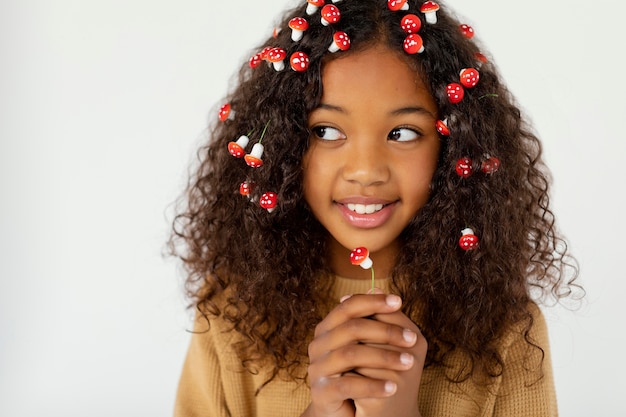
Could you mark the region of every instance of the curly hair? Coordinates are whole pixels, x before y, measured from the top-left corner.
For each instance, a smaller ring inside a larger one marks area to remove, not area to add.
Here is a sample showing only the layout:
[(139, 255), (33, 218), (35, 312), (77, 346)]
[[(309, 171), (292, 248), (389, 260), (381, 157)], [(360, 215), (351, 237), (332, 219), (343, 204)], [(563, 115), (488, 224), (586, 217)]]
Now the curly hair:
[[(306, 3), (284, 13), (277, 36), (268, 38), (255, 52), (268, 46), (285, 48), (288, 57), (297, 50), (307, 53), (311, 61), (307, 71), (275, 70), (264, 64), (255, 68), (243, 63), (235, 89), (224, 99), (237, 112), (234, 119), (212, 124), (208, 143), (199, 150), (199, 163), (181, 200), (183, 205), (174, 221), (170, 244), (173, 253), (181, 258), (187, 273), (186, 288), (193, 305), (206, 317), (222, 315), (243, 338), (238, 347), (242, 363), (251, 370), (259, 360), (270, 360), (276, 373), (285, 371), (293, 378), (306, 359), (306, 350), (312, 328), (322, 319), (319, 305), (327, 299), (331, 290), (330, 269), (325, 257), (328, 234), (311, 212), (303, 196), (301, 160), (309, 145), (308, 114), (319, 105), (322, 94), (321, 71), (325, 63), (380, 43), (397, 52), (421, 75), (437, 103), (441, 119), (446, 117), (452, 134), (443, 139), (430, 199), (401, 234), (401, 251), (391, 277), (391, 288), (404, 299), (404, 312), (418, 323), (429, 343), (427, 366), (445, 362), (452, 352), (462, 352), (469, 361), (466, 373), (451, 378), (460, 381), (479, 371), (489, 376), (499, 375), (504, 367), (496, 343), (512, 325), (522, 323), (529, 346), (535, 346), (527, 335), (532, 325), (531, 300), (545, 295), (558, 299), (570, 295), (579, 269), (558, 232), (549, 205), (549, 175), (542, 161), (540, 143), (492, 63), (478, 60), (479, 44), (461, 34), (459, 22), (442, 3), (436, 24), (423, 23), (420, 32), (426, 51), (412, 56), (401, 51), (406, 34), (399, 23), (406, 13), (419, 14), (422, 1), (410, 0), (407, 13), (389, 11), (386, 0), (362, 0), (340, 2), (341, 20), (330, 28), (320, 23), (319, 13), (309, 18), (310, 27), (298, 43), (290, 39), (289, 19), (305, 15)], [(245, 133), (258, 142), (264, 129), (264, 165), (254, 170), (227, 152), (227, 144)], [(449, 103), (445, 85), (459, 80), (459, 70), (470, 67), (480, 68), (480, 81), (458, 105)], [(470, 226), (480, 234), (479, 249), (466, 252), (457, 247), (461, 230)], [(351, 50), (331, 54), (327, 50), (335, 30), (345, 31), (351, 38)], [(278, 207), (270, 214), (256, 203), (265, 190), (278, 194)], [(463, 179), (454, 171), (458, 158), (470, 157), (475, 174)], [(495, 174), (481, 173), (480, 166), (487, 156), (498, 156), (502, 166)], [(254, 185), (250, 199), (239, 194), (239, 185), (244, 181)], [(228, 288), (225, 304), (215, 301)]]

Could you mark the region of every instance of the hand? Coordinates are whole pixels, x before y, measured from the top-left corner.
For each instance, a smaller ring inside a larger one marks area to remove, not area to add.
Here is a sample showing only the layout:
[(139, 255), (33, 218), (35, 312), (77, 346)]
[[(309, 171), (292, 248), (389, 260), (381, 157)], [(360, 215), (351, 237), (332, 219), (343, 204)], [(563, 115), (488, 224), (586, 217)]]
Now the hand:
[[(355, 295), (345, 300), (331, 312), (315, 329), (314, 339), (309, 346), (309, 377), (311, 388), (311, 404), (304, 415), (309, 416), (340, 417), (366, 416), (385, 415), (399, 416), (417, 409), (417, 392), (426, 349), (426, 342), (416, 326), (400, 311), (401, 299), (395, 295), (372, 294), (368, 295)], [(402, 398), (401, 404), (411, 404), (408, 410), (402, 410), (394, 405), (399, 394), (410, 399)], [(389, 413), (387, 407), (393, 406), (397, 414)]]

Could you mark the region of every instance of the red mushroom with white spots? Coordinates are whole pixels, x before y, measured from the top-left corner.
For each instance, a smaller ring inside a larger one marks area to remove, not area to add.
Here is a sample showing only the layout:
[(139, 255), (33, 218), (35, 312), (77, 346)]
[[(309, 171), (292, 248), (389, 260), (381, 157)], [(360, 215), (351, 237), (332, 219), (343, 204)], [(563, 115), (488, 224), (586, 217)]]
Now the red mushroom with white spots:
[(466, 251), (473, 250), (477, 248), (479, 244), (479, 239), (474, 233), (474, 232), (471, 228), (467, 228), (462, 231), (462, 235), (460, 238), (458, 243), (461, 248)]
[(237, 158), (242, 158), (245, 154), (245, 149), (249, 142), (249, 137), (245, 135), (241, 135), (236, 141), (232, 141), (228, 143), (228, 150), (231, 155)]
[(489, 175), (494, 173), (498, 171), (500, 166), (500, 161), (497, 157), (493, 157), (489, 156), (482, 162), (481, 167), (481, 172), (482, 172)]
[(461, 24), (460, 27), (461, 32), (465, 38), (470, 39), (474, 36), (475, 33), (473, 28), (469, 25), (467, 24)]
[(450, 132), (449, 128), (447, 124), (447, 119), (443, 119), (445, 120), (437, 120), (436, 125), (436, 129), (441, 135), (445, 136), (449, 136)]
[(460, 81), (463, 86), (467, 88), (473, 88), (478, 84), (480, 77), (479, 71), (474, 68), (465, 68), (460, 71)]
[(387, 4), (390, 11), (404, 11), (409, 10), (409, 5), (407, 0), (388, 0)]
[(339, 23), (341, 16), (340, 10), (335, 6), (331, 4), (323, 6), (321, 13), (321, 23), (325, 26), (332, 24)]
[(320, 7), (324, 6), (325, 2), (325, 0), (307, 0), (308, 4), (307, 6), (306, 13), (309, 15), (313, 15)]
[(341, 31), (338, 31), (334, 33), (332, 42), (328, 49), (329, 52), (334, 53), (340, 50), (345, 51), (349, 49), (351, 44), (351, 41), (349, 37), (346, 33)]
[(261, 167), (263, 164), (262, 156), (264, 151), (264, 146), (260, 143), (256, 143), (253, 147), (250, 153), (245, 155), (244, 159), (248, 166), (255, 168)]
[(449, 83), (446, 88), (448, 99), (452, 104), (456, 104), (462, 101), (464, 97), (464, 91), (463, 86), (457, 83)]
[(234, 113), (235, 113), (230, 104), (231, 103), (227, 103), (222, 106), (221, 107), (218, 113), (218, 117), (220, 121), (224, 122), (227, 120), (232, 120), (234, 117)]
[(272, 63), (275, 70), (278, 71), (282, 71), (285, 66), (284, 61), (288, 53), (282, 48), (273, 48), (268, 52), (267, 57), (268, 61)]
[(259, 201), (259, 205), (270, 213), (276, 209), (278, 200), (277, 195), (277, 194), (273, 192), (267, 192), (263, 193)]
[(473, 170), (472, 165), (473, 161), (468, 157), (462, 157), (457, 161), (456, 168), (456, 173), (462, 178), (466, 178), (470, 177), (473, 173)]
[(293, 70), (298, 72), (302, 72), (307, 70), (309, 66), (310, 62), (309, 56), (305, 53), (300, 51), (297, 51), (291, 55), (290, 60), (290, 65)]
[(356, 265), (360, 266), (364, 269), (368, 269), (372, 267), (373, 262), (369, 256), (369, 250), (364, 247), (359, 247), (351, 251), (350, 257), (351, 264), (356, 266)]
[(425, 49), (423, 44), (423, 40), (421, 36), (415, 33), (412, 33), (407, 36), (404, 41), (403, 46), (405, 52), (409, 54), (415, 54), (422, 53)]
[(309, 24), (307, 20), (301, 17), (295, 17), (289, 21), (288, 25), (292, 31), (291, 38), (293, 41), (297, 42), (301, 40), (305, 31), (309, 28)]
[(250, 58), (249, 63), (250, 68), (256, 68), (260, 65), (263, 60), (261, 53), (257, 53)]
[(404, 31), (408, 34), (416, 33), (420, 31), (422, 25), (421, 20), (417, 15), (413, 14), (407, 14), (402, 18), (401, 22), (401, 26)]
[(439, 4), (433, 1), (426, 1), (420, 8), (420, 12), (424, 14), (427, 23), (432, 24), (437, 24), (437, 11), (440, 9)]

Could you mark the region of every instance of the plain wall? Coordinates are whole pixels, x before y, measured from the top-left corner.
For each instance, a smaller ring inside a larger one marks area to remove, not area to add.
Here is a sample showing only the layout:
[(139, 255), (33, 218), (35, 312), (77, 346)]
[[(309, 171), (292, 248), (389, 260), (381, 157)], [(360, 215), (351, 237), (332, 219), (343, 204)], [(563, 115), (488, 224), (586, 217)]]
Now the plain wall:
[[(175, 261), (162, 258), (171, 204), (185, 185), (188, 165), (237, 67), (272, 29), (282, 5), (293, 2), (187, 0), (179, 2), (149, 0), (3, 0), (0, 21), (0, 407), (2, 416), (171, 416), (177, 381), (189, 338), (189, 314), (183, 294), (181, 272)], [(622, 57), (624, 2), (606, 0), (603, 10), (589, 10), (582, 0), (551, 0), (540, 13), (528, 2), (450, 0), (449, 4), (476, 30), (544, 142), (545, 156), (554, 176), (552, 201), (559, 223), (581, 265), (581, 282), (587, 290), (586, 302), (577, 312), (558, 307), (547, 309), (560, 410), (563, 416), (626, 416), (623, 350), (626, 343), (624, 328), (626, 277), (622, 264), (624, 235), (624, 171), (626, 148), (623, 128), (626, 95)], [(250, 20), (247, 29), (236, 29), (241, 20)]]

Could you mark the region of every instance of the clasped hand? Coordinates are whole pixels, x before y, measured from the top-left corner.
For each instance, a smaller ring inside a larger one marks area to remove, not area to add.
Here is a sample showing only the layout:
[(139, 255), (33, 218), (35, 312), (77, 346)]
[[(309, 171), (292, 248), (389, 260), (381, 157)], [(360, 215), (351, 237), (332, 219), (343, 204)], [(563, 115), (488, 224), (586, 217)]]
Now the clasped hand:
[(400, 310), (402, 301), (398, 296), (385, 294), (377, 290), (375, 294), (363, 294), (347, 297), (318, 324), (308, 350), (310, 363), (308, 372), (311, 389), (311, 403), (303, 416), (316, 417), (375, 417), (379, 416), (410, 417), (419, 417), (418, 402), (418, 393), (427, 347), (427, 342), (415, 324)]

